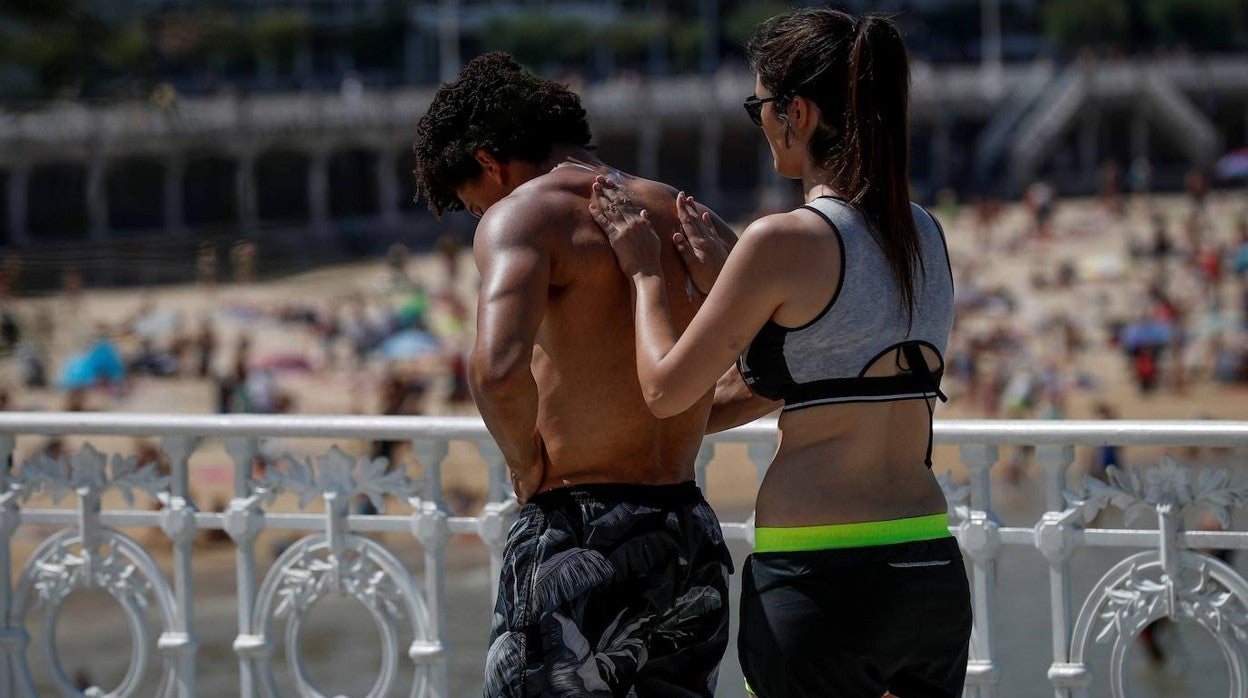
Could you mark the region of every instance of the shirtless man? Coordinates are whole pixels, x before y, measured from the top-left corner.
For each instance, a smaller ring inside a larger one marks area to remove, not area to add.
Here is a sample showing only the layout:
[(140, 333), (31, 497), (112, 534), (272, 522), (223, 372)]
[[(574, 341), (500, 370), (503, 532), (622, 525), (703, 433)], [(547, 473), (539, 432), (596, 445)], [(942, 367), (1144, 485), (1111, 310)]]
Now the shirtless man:
[[(525, 72), (508, 55), (494, 52), (471, 61), (456, 81), (442, 86), (418, 126), (415, 176), (418, 191), (436, 215), (464, 208), (480, 218), (473, 250), (482, 279), (470, 381), (482, 418), (504, 454), (522, 510), (508, 537), (486, 666), (485, 696), (712, 696), (728, 635), (727, 584), (732, 565), (716, 518), (694, 483), (694, 464), (713, 399), (710, 392), (686, 412), (666, 419), (655, 418), (646, 406), (637, 378), (630, 290), (606, 238), (587, 212), (592, 183), (600, 173), (627, 183), (633, 203), (654, 212), (655, 229), (678, 231), (676, 192), (666, 185), (624, 175), (597, 159), (589, 148), (590, 132), (578, 97), (565, 87)], [(695, 312), (697, 279), (691, 280), (674, 245), (662, 258), (676, 324), (683, 330)]]

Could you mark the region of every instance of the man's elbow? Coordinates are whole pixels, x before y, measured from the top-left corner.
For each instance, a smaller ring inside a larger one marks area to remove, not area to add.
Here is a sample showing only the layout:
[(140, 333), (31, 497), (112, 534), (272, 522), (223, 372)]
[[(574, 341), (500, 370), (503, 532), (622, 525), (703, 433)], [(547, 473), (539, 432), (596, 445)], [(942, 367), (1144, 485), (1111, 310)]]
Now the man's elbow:
[(468, 367), (468, 378), (471, 391), (478, 401), (503, 398), (517, 391), (531, 374), (529, 364), (517, 361), (493, 360), (478, 356), (474, 353)]

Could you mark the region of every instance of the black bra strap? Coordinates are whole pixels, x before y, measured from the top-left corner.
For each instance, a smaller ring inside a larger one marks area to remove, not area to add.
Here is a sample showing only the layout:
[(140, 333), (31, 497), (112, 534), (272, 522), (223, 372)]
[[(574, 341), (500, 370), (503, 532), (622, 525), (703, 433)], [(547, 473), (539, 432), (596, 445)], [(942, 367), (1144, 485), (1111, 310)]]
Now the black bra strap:
[[(947, 402), (949, 398), (940, 390), (938, 377), (932, 373), (922, 352), (920, 343), (914, 342), (906, 342), (900, 346), (901, 351), (905, 356), (910, 372), (920, 378), (936, 395), (942, 402)], [(932, 455), (934, 440), (932, 424), (934, 420), (934, 406), (925, 399), (924, 402), (929, 412), (929, 439), (924, 463), (928, 469), (932, 468)]]

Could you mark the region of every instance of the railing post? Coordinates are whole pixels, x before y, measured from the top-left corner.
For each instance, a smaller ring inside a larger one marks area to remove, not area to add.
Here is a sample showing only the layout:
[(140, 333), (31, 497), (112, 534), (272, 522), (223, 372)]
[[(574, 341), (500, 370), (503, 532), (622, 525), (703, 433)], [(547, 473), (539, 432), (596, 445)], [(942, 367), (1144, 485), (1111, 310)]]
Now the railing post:
[(232, 647), (238, 656), (240, 677), (240, 698), (253, 698), (259, 685), (253, 667), (253, 659), (268, 652), (267, 644), (258, 642), (254, 622), (254, 609), (256, 597), (255, 542), (263, 526), (263, 512), (257, 507), (251, 491), (250, 478), (253, 463), (258, 451), (258, 441), (254, 439), (229, 439), (226, 445), (227, 451), (234, 460), (234, 497), (225, 514), (225, 530), (237, 546), (236, 557), (236, 569), (238, 633)]
[(423, 439), (412, 442), (413, 452), (421, 465), (426, 485), (424, 499), (413, 516), (413, 533), (423, 546), (425, 559), (425, 583), (428, 606), (434, 614), (431, 625), (433, 637), (430, 641), (443, 647), (438, 659), (430, 663), (431, 678), (429, 683), (434, 695), (443, 698), (449, 695), (449, 679), (446, 655), (446, 624), (445, 571), (446, 548), (450, 537), (449, 522), (449, 510), (443, 498), (441, 472), (443, 461), (449, 451), (449, 444), (444, 440)]
[(435, 439), (418, 439), (411, 443), (412, 452), (421, 466), (424, 483), (422, 499), (434, 502), (440, 511), (449, 514), (449, 508), (444, 500), (442, 489), (442, 465), (444, 460), (449, 452), (449, 445), (445, 440)]
[(1071, 698), (1073, 691), (1086, 685), (1087, 671), (1081, 666), (1075, 666), (1070, 663), (1071, 622), (1071, 593), (1070, 560), (1078, 546), (1078, 531), (1072, 517), (1066, 514), (1065, 492), (1067, 471), (1074, 459), (1074, 448), (1069, 445), (1039, 445), (1036, 452), (1037, 459), (1045, 469), (1046, 512), (1035, 528), (1035, 545), (1049, 563), (1049, 582), (1052, 619), (1052, 646), (1053, 662), (1048, 672), (1048, 677), (1054, 688), (1056, 698)]
[[(20, 520), (17, 504), (5, 500), (0, 506), (0, 574), (0, 648), (3, 652), (0, 656), (0, 695), (9, 696), (15, 695), (15, 663), (17, 655), (23, 652), (26, 642), (26, 634), (24, 629), (11, 624), (12, 596), (11, 542)], [(0, 434), (0, 496), (8, 492), (15, 438), (12, 434)]]
[(195, 656), (198, 642), (193, 630), (194, 593), (193, 576), (193, 546), (196, 530), (194, 515), (196, 510), (189, 491), (188, 459), (196, 447), (196, 438), (170, 437), (162, 440), (162, 449), (170, 459), (172, 475), (171, 493), (162, 513), (162, 529), (173, 543), (173, 559), (176, 606), (174, 629), (163, 633), (158, 642), (158, 647), (173, 664), (175, 677), (174, 685), (179, 698), (192, 698), (196, 697), (195, 680)]
[(971, 500), (970, 517), (959, 526), (958, 541), (972, 559), (973, 571), (972, 590), (975, 627), (967, 676), (967, 695), (971, 698), (992, 698), (1001, 674), (993, 659), (996, 581), (996, 559), (1002, 544), (999, 530), (1000, 526), (991, 509), (989, 468), (999, 459), (997, 444), (965, 444), (960, 449), (960, 456), (970, 472)]
[(493, 440), (487, 439), (478, 442), (478, 452), (486, 463), (488, 479), (488, 500), (482, 512), (482, 520), (478, 527), (478, 533), (490, 551), (490, 586), (491, 594), (489, 603), (493, 604), (497, 598), (498, 585), (502, 570), (502, 558), (509, 530), (515, 517), (507, 513), (513, 495), (512, 488), (507, 478), (507, 471), (505, 461), (500, 449)]

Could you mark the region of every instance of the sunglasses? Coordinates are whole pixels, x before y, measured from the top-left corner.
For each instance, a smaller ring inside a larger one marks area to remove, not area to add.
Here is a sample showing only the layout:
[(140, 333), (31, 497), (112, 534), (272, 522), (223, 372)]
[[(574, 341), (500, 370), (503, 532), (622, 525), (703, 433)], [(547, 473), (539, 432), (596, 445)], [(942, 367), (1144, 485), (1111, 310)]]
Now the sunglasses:
[(758, 126), (762, 126), (762, 108), (764, 104), (782, 99), (782, 95), (777, 95), (765, 98), (760, 98), (753, 94), (744, 100), (743, 106), (753, 123)]

